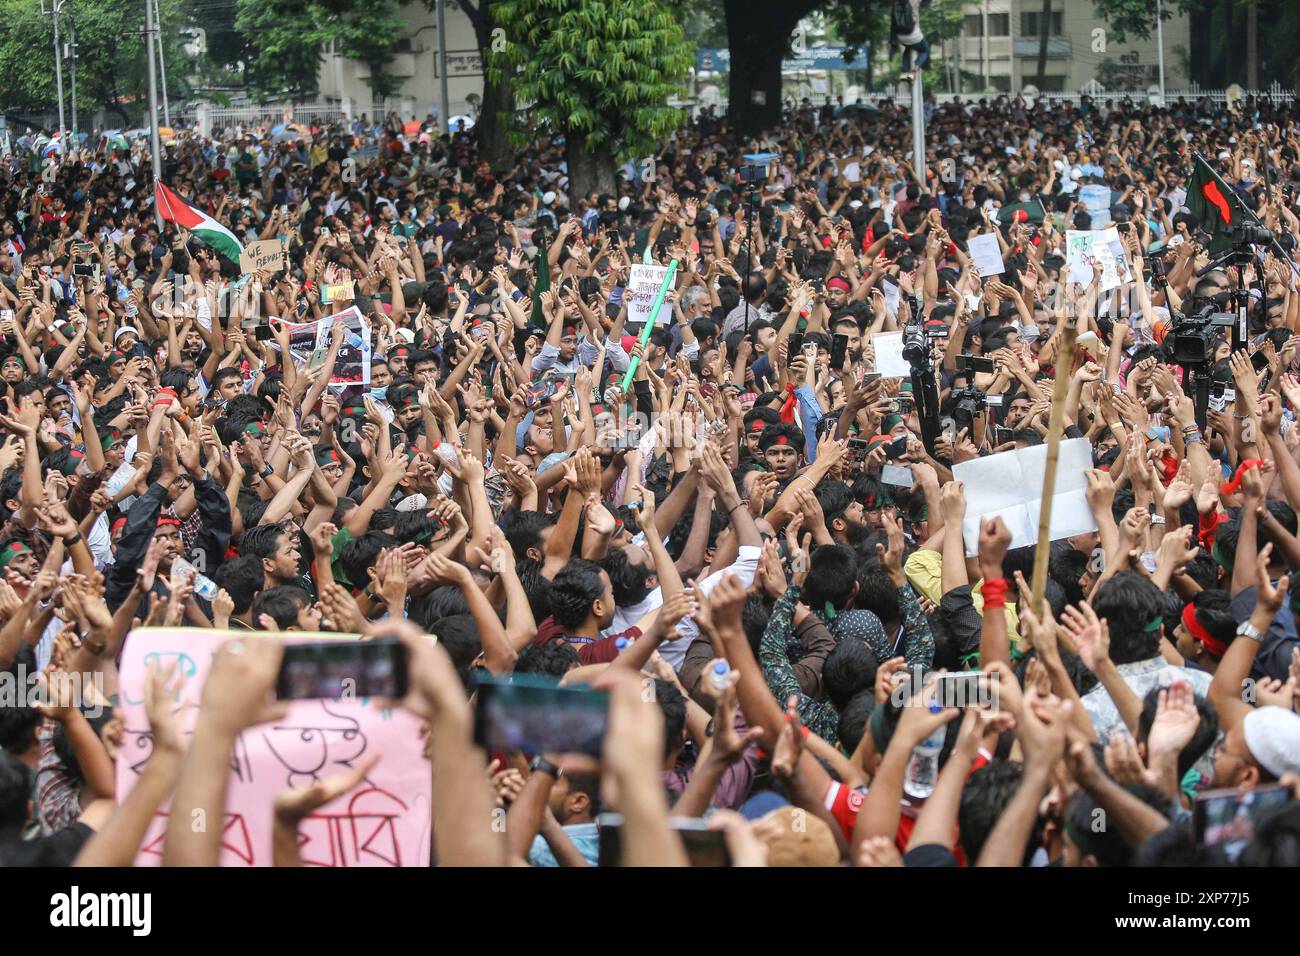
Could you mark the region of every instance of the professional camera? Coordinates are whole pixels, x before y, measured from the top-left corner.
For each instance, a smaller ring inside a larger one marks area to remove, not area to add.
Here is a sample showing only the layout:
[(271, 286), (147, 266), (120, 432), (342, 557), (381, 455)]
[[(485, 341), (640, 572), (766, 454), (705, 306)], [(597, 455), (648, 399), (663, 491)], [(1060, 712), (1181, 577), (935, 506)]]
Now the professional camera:
[(979, 415), (986, 402), (986, 396), (983, 391), (973, 386), (968, 386), (951, 391), (949, 398), (953, 405), (952, 416), (958, 430), (968, 429), (972, 426), (974, 418)]
[(922, 323), (914, 320), (908, 323), (903, 330), (902, 347), (903, 358), (913, 365), (918, 365), (925, 361), (930, 355), (930, 343)]
[(1231, 233), (1232, 242), (1235, 246), (1254, 245), (1263, 245), (1270, 244), (1275, 238), (1272, 232), (1266, 228), (1255, 223), (1242, 223), (1232, 228)]
[(1213, 361), (1215, 328), (1231, 328), (1237, 320), (1232, 313), (1217, 312), (1214, 304), (1206, 304), (1197, 313), (1185, 317), (1172, 328), (1172, 358), (1175, 363), (1186, 365), (1208, 364)]
[(768, 167), (761, 164), (747, 164), (741, 166), (739, 170), (741, 180), (748, 183), (762, 183), (767, 179), (768, 173)]

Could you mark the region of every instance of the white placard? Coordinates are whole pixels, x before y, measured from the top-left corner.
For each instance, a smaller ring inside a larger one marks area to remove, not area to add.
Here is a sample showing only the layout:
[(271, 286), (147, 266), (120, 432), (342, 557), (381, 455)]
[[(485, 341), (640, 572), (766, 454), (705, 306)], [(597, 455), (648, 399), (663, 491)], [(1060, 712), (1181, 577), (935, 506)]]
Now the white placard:
[(1102, 266), (1101, 291), (1107, 291), (1133, 279), (1118, 231), (1114, 226), (1107, 229), (1083, 231), (1071, 230), (1066, 233), (1066, 257), (1069, 282), (1085, 286), (1091, 285), (1094, 261)]
[[(980, 520), (1001, 517), (1012, 534), (1010, 548), (1036, 545), (1048, 446), (1044, 444), (1005, 452), (958, 464), (953, 467), (954, 478), (963, 482), (967, 504), (963, 532), (967, 556), (977, 556)], [(1097, 525), (1085, 498), (1087, 483), (1085, 471), (1093, 467), (1091, 445), (1086, 438), (1061, 440), (1052, 500), (1050, 537), (1053, 541), (1097, 530)]]
[(875, 370), (886, 378), (907, 378), (910, 374), (910, 365), (903, 357), (903, 332), (891, 332), (889, 333), (879, 333), (873, 336), (871, 340), (875, 353)]
[[(626, 325), (629, 331), (639, 330), (650, 317), (650, 309), (667, 273), (668, 266), (637, 264), (632, 264), (630, 271), (628, 284), (623, 294), (623, 299), (628, 309)], [(666, 302), (661, 306), (656, 325), (671, 329), (673, 313), (672, 304)]]
[(1006, 271), (998, 239), (994, 233), (970, 236), (968, 240), (969, 254), (981, 277), (1001, 275)]

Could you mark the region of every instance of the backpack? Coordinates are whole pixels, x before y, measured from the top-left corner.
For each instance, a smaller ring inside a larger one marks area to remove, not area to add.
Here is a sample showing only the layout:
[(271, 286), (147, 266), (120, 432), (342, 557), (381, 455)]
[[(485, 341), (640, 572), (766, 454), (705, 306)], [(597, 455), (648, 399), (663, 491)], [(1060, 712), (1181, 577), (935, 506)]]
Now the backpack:
[(894, 0), (891, 15), (891, 33), (900, 36), (908, 35), (914, 30), (916, 23), (910, 0)]

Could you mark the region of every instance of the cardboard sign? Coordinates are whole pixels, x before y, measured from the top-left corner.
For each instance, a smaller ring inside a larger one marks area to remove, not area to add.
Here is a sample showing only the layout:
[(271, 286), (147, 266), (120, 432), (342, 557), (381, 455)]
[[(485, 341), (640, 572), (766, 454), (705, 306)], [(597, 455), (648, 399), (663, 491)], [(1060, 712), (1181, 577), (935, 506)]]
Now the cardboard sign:
[[(667, 273), (667, 267), (653, 264), (632, 264), (624, 299), (628, 308), (626, 326), (630, 331), (639, 330), (649, 318), (652, 305)], [(671, 329), (673, 318), (673, 308), (670, 302), (661, 306), (655, 325)]]
[(1132, 275), (1118, 231), (1114, 226), (1106, 229), (1083, 231), (1069, 230), (1066, 234), (1066, 258), (1069, 282), (1087, 286), (1092, 282), (1094, 261), (1102, 267), (1101, 291), (1108, 291), (1132, 280)]
[[(207, 823), (221, 828), (221, 866), (272, 866), (273, 800), (283, 790), (303, 788), (352, 768), (369, 753), (379, 750), (383, 755), (361, 784), (304, 818), (298, 828), (301, 858), (306, 866), (425, 867), (430, 865), (431, 777), (419, 733), (420, 719), (403, 709), (384, 710), (363, 700), (294, 700), (285, 719), (248, 728), (235, 741), (223, 819)], [(214, 655), (224, 641), (247, 634), (191, 628), (144, 628), (131, 631), (123, 645), (119, 705), (123, 711), (124, 733), (116, 768), (117, 799), (120, 803), (132, 789), (152, 752), (152, 738), (143, 703), (143, 683), (150, 662), (165, 668), (174, 663), (186, 680), (179, 693), (180, 717), (186, 735), (193, 735), (203, 688)], [(170, 807), (168, 803), (149, 826), (135, 865), (160, 866)], [(351, 635), (294, 633), (279, 635), (288, 642), (353, 639)]]
[(329, 304), (338, 301), (353, 301), (355, 297), (353, 280), (345, 282), (321, 287), (321, 304)]
[(330, 383), (339, 386), (357, 384), (370, 385), (371, 342), (369, 324), (355, 305), (336, 314), (317, 321), (304, 323), (281, 323), (290, 331), (290, 355), (298, 364), (311, 366), (314, 354), (326, 355), (330, 345), (333, 325), (341, 320), (349, 329), (339, 349)]
[(251, 274), (262, 269), (272, 273), (286, 269), (286, 259), (283, 241), (277, 238), (256, 241), (245, 245), (240, 257), (241, 271), (245, 274)]
[[(1012, 536), (1010, 547), (1015, 548), (1036, 544), (1048, 445), (1040, 445), (991, 455), (955, 465), (953, 469), (954, 478), (963, 482), (967, 493), (967, 516), (962, 524), (967, 556), (976, 556), (978, 549), (980, 518), (1002, 517)], [(1061, 440), (1052, 501), (1050, 539), (1054, 541), (1097, 530), (1097, 525), (1086, 500), (1086, 471), (1092, 467), (1091, 445), (1086, 438)]]

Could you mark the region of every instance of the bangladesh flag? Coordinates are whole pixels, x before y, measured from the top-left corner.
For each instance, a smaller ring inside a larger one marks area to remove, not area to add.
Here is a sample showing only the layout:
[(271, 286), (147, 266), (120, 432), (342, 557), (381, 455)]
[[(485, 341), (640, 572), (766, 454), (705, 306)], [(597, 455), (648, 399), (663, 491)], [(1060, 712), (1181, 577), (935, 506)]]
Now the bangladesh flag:
[(1188, 184), (1185, 204), (1192, 215), (1196, 217), (1201, 227), (1210, 237), (1208, 251), (1212, 258), (1225, 251), (1231, 244), (1231, 230), (1235, 225), (1255, 219), (1244, 206), (1237, 192), (1222, 179), (1201, 155), (1197, 154), (1194, 160), (1194, 168)]
[(235, 263), (239, 263), (243, 247), (234, 234), (211, 217), (188, 204), (169, 188), (160, 183), (156, 187), (156, 204), (162, 219), (190, 231), (213, 249)]
[(1035, 225), (1041, 225), (1046, 218), (1046, 210), (1040, 200), (1034, 200), (1029, 202), (1017, 203), (1001, 206), (996, 212), (996, 221), (1003, 226), (1015, 223), (1029, 223)]

